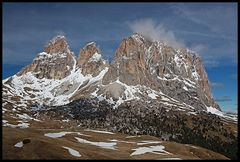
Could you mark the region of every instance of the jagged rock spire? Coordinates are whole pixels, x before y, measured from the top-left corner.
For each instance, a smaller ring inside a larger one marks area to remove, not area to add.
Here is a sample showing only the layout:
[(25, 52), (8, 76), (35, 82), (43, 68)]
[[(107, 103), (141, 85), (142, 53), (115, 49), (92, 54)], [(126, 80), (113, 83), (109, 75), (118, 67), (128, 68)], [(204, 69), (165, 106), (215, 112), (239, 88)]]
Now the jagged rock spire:
[(100, 49), (95, 42), (91, 42), (87, 44), (82, 48), (80, 49), (79, 56), (77, 60), (77, 66), (82, 68), (82, 72), (84, 75), (89, 74), (93, 75), (94, 76), (98, 75), (104, 68), (108, 66), (108, 62), (103, 59), (102, 58), (102, 53)]
[(45, 52), (49, 54), (60, 53), (70, 53), (69, 46), (66, 40), (65, 36), (61, 35), (58, 35), (56, 36), (52, 39), (51, 39), (45, 48), (44, 51)]
[(80, 49), (79, 56), (77, 60), (77, 64), (80, 66), (81, 66), (87, 62), (90, 61), (88, 60), (94, 56), (92, 55), (96, 55), (95, 54), (99, 56), (97, 57), (101, 57), (101, 53), (102, 53), (100, 49), (98, 48), (96, 43), (95, 42), (91, 42), (87, 44), (82, 48)]
[[(122, 98), (120, 99), (128, 98), (127, 93), (123, 92), (119, 93), (124, 95), (111, 96), (112, 92), (117, 90), (114, 88), (124, 86), (122, 85), (147, 87), (157, 92), (162, 93), (180, 102), (182, 102), (193, 107), (197, 110), (203, 110), (210, 106), (217, 108), (219, 108), (212, 96), (207, 74), (206, 73), (202, 62), (200, 58), (195, 56), (193, 51), (186, 49), (175, 49), (170, 46), (160, 42), (150, 40), (138, 33), (132, 35), (123, 39), (116, 51), (115, 56), (110, 65), (102, 58), (101, 51), (95, 42), (91, 42), (82, 48), (80, 49), (80, 53), (77, 60), (73, 57), (70, 51), (66, 40), (64, 36), (57, 36), (52, 39), (44, 50), (45, 52), (40, 53), (34, 60), (33, 63), (28, 66), (21, 72), (19, 74), (25, 74), (28, 72), (32, 72), (39, 79), (45, 78), (50, 79), (62, 79), (76, 71), (84, 75), (88, 75), (93, 77), (98, 76), (101, 72), (105, 70), (104, 75), (101, 75), (102, 79), (99, 85), (103, 85), (104, 88), (99, 88), (100, 92), (116, 99)], [(80, 98), (82, 94), (79, 90), (74, 97), (74, 99)], [(147, 98), (141, 96), (141, 92), (139, 95), (143, 98)], [(111, 87), (113, 83), (113, 90)], [(122, 82), (121, 86), (118, 85)], [(93, 83), (97, 85), (99, 83)]]
[(65, 37), (61, 35), (57, 35), (57, 36), (50, 40), (46, 47), (45, 46), (44, 52), (38, 54), (30, 65), (27, 66), (16, 75), (22, 75), (27, 73), (28, 72), (33, 72), (35, 76), (36, 77), (40, 79), (44, 78), (49, 79), (62, 79), (69, 75), (74, 66), (74, 65), (76, 61), (74, 57), (74, 56), (69, 49), (69, 47)]

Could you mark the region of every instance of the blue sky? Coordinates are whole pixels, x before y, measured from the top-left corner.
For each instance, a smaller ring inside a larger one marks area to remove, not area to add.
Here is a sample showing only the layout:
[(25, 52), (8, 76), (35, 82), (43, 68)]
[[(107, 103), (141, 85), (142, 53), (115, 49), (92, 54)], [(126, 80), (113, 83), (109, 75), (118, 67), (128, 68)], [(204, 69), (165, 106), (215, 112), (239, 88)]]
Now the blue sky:
[(202, 58), (211, 83), (214, 97), (222, 109), (228, 111), (237, 111), (237, 3), (3, 3), (3, 70), (2, 77), (5, 78), (14, 74), (26, 65), (30, 64), (36, 55), (43, 50), (43, 46), (55, 35), (62, 33), (67, 37), (71, 49), (77, 57), (79, 54), (79, 49), (89, 42), (94, 41), (98, 44), (103, 52), (104, 57), (110, 61), (113, 57), (116, 49), (123, 38), (130, 35), (134, 32), (143, 32), (156, 39), (162, 40), (174, 45), (187, 47), (198, 52)]

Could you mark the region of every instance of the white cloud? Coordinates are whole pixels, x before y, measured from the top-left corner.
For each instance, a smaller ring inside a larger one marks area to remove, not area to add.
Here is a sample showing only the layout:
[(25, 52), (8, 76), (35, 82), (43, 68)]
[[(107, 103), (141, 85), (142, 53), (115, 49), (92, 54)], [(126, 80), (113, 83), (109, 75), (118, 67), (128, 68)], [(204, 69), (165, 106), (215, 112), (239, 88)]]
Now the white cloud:
[(193, 44), (191, 48), (194, 52), (195, 51), (198, 53), (202, 53), (209, 48), (205, 45), (203, 44), (194, 44), (194, 46)]
[(157, 41), (162, 41), (171, 46), (172, 46), (176, 48), (185, 47), (185, 46), (182, 40), (177, 39), (172, 31), (166, 29), (163, 24), (160, 24), (156, 22), (152, 19), (148, 18), (144, 19), (142, 19), (136, 20), (132, 22), (128, 22), (128, 24), (130, 28), (133, 32), (139, 33), (150, 39)]

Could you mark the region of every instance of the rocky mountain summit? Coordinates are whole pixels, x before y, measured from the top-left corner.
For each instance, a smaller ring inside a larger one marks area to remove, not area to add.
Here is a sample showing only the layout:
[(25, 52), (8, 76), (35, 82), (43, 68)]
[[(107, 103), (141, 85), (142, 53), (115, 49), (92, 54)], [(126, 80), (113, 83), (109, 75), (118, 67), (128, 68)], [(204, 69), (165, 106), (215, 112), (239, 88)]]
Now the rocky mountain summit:
[(83, 69), (82, 70), (83, 75), (92, 74), (95, 76), (99, 74), (105, 67), (108, 67), (108, 63), (103, 59), (102, 58), (102, 53), (100, 49), (97, 46), (95, 42), (91, 42), (86, 45), (86, 46), (81, 49), (80, 50), (79, 56), (77, 60), (77, 66)]
[[(17, 82), (27, 88), (37, 91), (42, 91), (36, 87), (49, 87), (45, 89), (50, 92), (47, 96), (45, 91), (39, 95), (43, 99), (43, 103), (47, 105), (60, 105), (69, 103), (80, 98), (96, 97), (101, 100), (103, 99), (114, 104), (116, 108), (121, 104), (127, 101), (143, 99), (143, 100), (156, 102), (160, 105), (164, 104), (167, 107), (176, 105), (180, 105), (190, 110), (198, 111), (214, 109), (220, 110), (220, 108), (213, 99), (207, 75), (204, 68), (202, 61), (198, 55), (192, 51), (184, 48), (180, 49), (175, 49), (163, 43), (148, 40), (140, 34), (133, 34), (133, 35), (123, 39), (116, 51), (115, 56), (110, 64), (102, 58), (102, 53), (98, 46), (93, 42), (89, 43), (84, 47), (80, 49), (79, 57), (77, 59), (69, 48), (66, 38), (63, 36), (58, 36), (52, 39), (45, 48), (43, 52), (38, 54), (31, 64), (27, 66), (14, 76), (6, 79), (3, 83), (5, 85)], [(22, 95), (14, 87), (10, 86), (14, 95), (18, 95), (24, 97), (25, 92), (24, 88), (20, 92)], [(34, 82), (33, 86), (25, 81), (30, 79)], [(65, 102), (59, 103), (57, 97), (62, 98)]]
[(41, 79), (45, 78), (46, 79), (62, 79), (69, 75), (71, 70), (72, 70), (75, 62), (75, 58), (74, 54), (70, 51), (69, 46), (64, 36), (58, 36), (50, 40), (50, 41), (47, 45), (44, 50), (44, 52), (38, 54), (31, 64), (27, 66), (18, 73), (17, 72), (17, 76), (21, 76), (29, 72), (33, 73), (36, 78)]
[[(109, 69), (103, 79), (103, 84), (108, 84), (114, 82), (120, 87), (126, 88), (123, 84), (130, 86), (138, 86), (138, 85), (147, 87), (151, 93), (149, 98), (162, 100), (161, 93), (162, 93), (182, 103), (187, 104), (190, 108), (193, 107), (198, 110), (205, 110), (210, 106), (220, 110), (219, 106), (214, 101), (212, 96), (208, 78), (200, 58), (196, 53), (187, 49), (175, 49), (162, 43), (149, 41), (140, 34), (136, 34), (124, 39), (116, 51), (115, 57), (110, 65)], [(123, 89), (119, 97), (126, 98), (127, 96), (123, 94), (124, 90)], [(143, 99), (147, 97), (139, 97)]]
[[(222, 112), (219, 106), (214, 100), (212, 95), (208, 77), (201, 59), (197, 53), (186, 48), (176, 49), (162, 42), (152, 41), (138, 33), (132, 35), (123, 39), (116, 51), (113, 59), (110, 63), (103, 58), (103, 54), (98, 45), (94, 42), (90, 42), (80, 49), (78, 58), (71, 50), (65, 37), (60, 35), (53, 38), (36, 57), (33, 62), (14, 75), (3, 80), (2, 85), (3, 103), (2, 107), (3, 117), (5, 121), (4, 126), (14, 128), (27, 128), (32, 124), (25, 121), (33, 121), (42, 126), (40, 121), (43, 117), (53, 121), (57, 121), (74, 123), (74, 125), (69, 124), (70, 127), (78, 127), (100, 129), (134, 135), (151, 135), (163, 139), (183, 143), (191, 143), (221, 153), (230, 158), (236, 158), (236, 144), (237, 140), (236, 136), (237, 116)], [(19, 119), (25, 120), (16, 125), (9, 123)]]

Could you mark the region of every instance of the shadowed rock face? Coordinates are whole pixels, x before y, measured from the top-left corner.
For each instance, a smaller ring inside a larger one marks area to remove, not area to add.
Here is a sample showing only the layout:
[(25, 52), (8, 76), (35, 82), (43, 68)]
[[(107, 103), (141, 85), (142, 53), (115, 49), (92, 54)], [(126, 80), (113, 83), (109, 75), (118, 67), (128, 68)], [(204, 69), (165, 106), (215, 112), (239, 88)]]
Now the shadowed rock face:
[(33, 72), (36, 78), (43, 79), (43, 78), (50, 79), (62, 79), (69, 75), (71, 71), (73, 68), (75, 61), (74, 55), (70, 52), (69, 47), (66, 40), (64, 36), (57, 36), (52, 39), (45, 48), (43, 52), (37, 55), (37, 56), (30, 65), (27, 66), (17, 74), (19, 76), (27, 73), (28, 72)]

